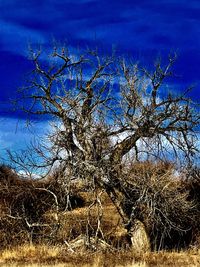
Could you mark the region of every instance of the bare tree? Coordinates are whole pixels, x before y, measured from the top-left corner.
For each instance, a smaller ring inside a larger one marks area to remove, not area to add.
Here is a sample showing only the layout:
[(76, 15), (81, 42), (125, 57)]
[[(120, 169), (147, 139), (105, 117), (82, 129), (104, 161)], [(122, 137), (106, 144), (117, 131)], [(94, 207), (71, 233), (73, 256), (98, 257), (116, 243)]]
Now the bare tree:
[[(133, 198), (133, 189), (128, 180), (124, 178), (123, 173), (124, 158), (129, 155), (136, 160), (143, 158), (146, 153), (156, 159), (165, 157), (170, 154), (171, 159), (183, 158), (191, 159), (197, 151), (196, 142), (196, 128), (199, 124), (199, 117), (195, 103), (187, 97), (188, 90), (178, 96), (166, 89), (165, 82), (172, 75), (171, 70), (177, 56), (170, 57), (166, 65), (158, 61), (155, 65), (154, 70), (148, 71), (127, 60), (113, 56), (106, 57), (98, 55), (97, 51), (87, 51), (81, 55), (74, 55), (66, 48), (55, 48), (47, 60), (43, 58), (47, 56), (40, 51), (31, 51), (31, 59), (34, 65), (34, 69), (29, 80), (28, 85), (21, 89), (21, 95), (18, 103), (21, 109), (28, 113), (32, 119), (35, 116), (47, 116), (52, 124), (51, 130), (44, 141), (33, 145), (34, 151), (38, 155), (24, 154), (17, 158), (17, 163), (25, 163), (28, 168), (31, 166), (44, 167), (48, 172), (57, 166), (63, 169), (63, 186), (68, 186), (71, 179), (82, 178), (95, 188), (103, 188), (107, 193), (117, 208), (126, 226), (130, 229), (133, 224), (135, 213), (126, 212), (122, 204), (124, 198)], [(44, 159), (38, 161), (38, 156)], [(136, 201), (140, 196), (135, 196)]]

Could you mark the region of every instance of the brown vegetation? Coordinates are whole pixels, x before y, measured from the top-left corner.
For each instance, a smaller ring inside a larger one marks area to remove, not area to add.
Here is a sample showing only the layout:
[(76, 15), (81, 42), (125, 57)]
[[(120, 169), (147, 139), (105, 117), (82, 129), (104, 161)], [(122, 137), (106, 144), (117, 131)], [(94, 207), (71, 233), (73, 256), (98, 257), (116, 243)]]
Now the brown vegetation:
[(181, 177), (175, 177), (173, 173), (174, 171), (173, 165), (166, 163), (157, 163), (145, 162), (143, 163), (136, 163), (129, 167), (125, 174), (125, 177), (129, 177), (129, 181), (131, 185), (132, 191), (130, 189), (130, 199), (125, 199), (124, 205), (127, 212), (132, 213), (141, 221), (143, 222), (149, 234), (151, 241), (152, 250), (169, 249), (177, 249), (186, 247), (191, 243), (193, 236), (197, 234), (198, 221), (199, 215), (198, 200), (195, 196), (191, 197), (192, 187), (185, 182)]
[[(132, 165), (124, 169), (124, 175), (133, 189), (129, 191), (130, 198), (122, 198), (124, 209), (127, 213), (132, 212), (133, 202), (135, 207), (134, 211), (139, 221), (128, 231), (124, 227), (123, 222), (116, 208), (106, 193), (98, 189), (93, 191), (87, 191), (84, 182), (78, 181), (71, 186), (70, 197), (66, 197), (66, 192), (61, 191), (60, 183), (56, 173), (47, 179), (43, 180), (33, 180), (21, 178), (12, 170), (8, 167), (4, 166), (0, 166), (0, 207), (1, 211), (0, 220), (0, 239), (2, 248), (9, 247), (23, 243), (34, 243), (54, 245), (61, 245), (65, 244), (68, 248), (73, 250), (70, 244), (76, 239), (80, 241), (83, 235), (86, 239), (83, 245), (89, 248), (98, 249), (98, 244), (107, 244), (104, 249), (126, 249), (132, 246), (135, 251), (149, 251), (150, 245), (152, 250), (169, 249), (179, 249), (190, 246), (198, 243), (199, 227), (199, 200), (196, 196), (197, 189), (196, 182), (187, 182), (173, 176), (173, 169), (171, 164), (155, 164), (147, 162)], [(103, 245), (99, 245), (99, 249), (103, 248)], [(71, 205), (67, 201), (71, 201)]]
[[(43, 180), (30, 180), (19, 177), (13, 170), (5, 166), (0, 166), (0, 207), (1, 211), (0, 220), (0, 240), (1, 244), (0, 261), (1, 266), (18, 265), (39, 264), (59, 266), (58, 263), (64, 266), (92, 266), (96, 267), (105, 266), (146, 266), (198, 266), (200, 262), (200, 254), (198, 249), (199, 201), (197, 192), (198, 188), (197, 178), (184, 180), (173, 176), (173, 169), (171, 164), (143, 162), (124, 168), (124, 174), (134, 189), (133, 193), (141, 195), (137, 205), (137, 217), (140, 218), (131, 236), (124, 227), (122, 220), (111, 200), (105, 192), (98, 189), (93, 191), (87, 191), (84, 182), (74, 183), (71, 189), (74, 194), (72, 201), (73, 205), (68, 205), (68, 209), (63, 201), (64, 193), (58, 190), (59, 186), (56, 173), (47, 179)], [(186, 245), (194, 248), (183, 252), (166, 252), (162, 251), (158, 253), (149, 251), (149, 240), (146, 234), (147, 229), (152, 249), (158, 244), (161, 248), (180, 248)], [(174, 227), (170, 230), (170, 223), (183, 227), (190, 226), (189, 230), (174, 231)], [(165, 218), (161, 217), (160, 212), (167, 213), (169, 221), (165, 222)], [(128, 210), (130, 202), (125, 198), (124, 204)], [(50, 192), (56, 195), (56, 200)], [(162, 235), (164, 230), (166, 235)], [(160, 245), (161, 239), (163, 243)]]
[[(83, 199), (75, 195), (66, 195), (59, 183), (54, 175), (54, 179), (40, 180), (27, 179), (19, 176), (12, 170), (8, 167), (3, 165), (0, 168), (0, 208), (1, 212), (0, 217), (0, 242), (2, 247), (17, 245), (23, 242), (40, 242), (42, 239), (50, 242), (54, 242), (54, 235), (59, 227), (58, 212), (67, 209), (72, 209), (75, 204), (77, 207), (83, 205)], [(46, 214), (51, 210), (53, 214), (50, 221), (48, 220)]]
[(6, 266), (4, 267), (15, 266), (28, 266), (33, 267), (46, 266), (77, 267), (90, 267), (88, 266), (97, 267), (107, 266), (112, 267), (157, 267), (155, 266), (164, 267), (195, 267), (199, 266), (200, 262), (200, 251), (198, 250), (182, 251), (178, 253), (176, 252), (158, 252), (146, 253), (142, 255), (136, 255), (131, 251), (126, 251), (122, 250), (118, 251), (109, 251), (99, 252), (83, 251), (76, 253), (72, 253), (66, 250), (66, 247), (50, 246), (52, 247), (39, 245), (35, 246), (31, 245), (25, 246), (18, 246), (12, 249), (7, 249), (0, 252), (0, 266)]

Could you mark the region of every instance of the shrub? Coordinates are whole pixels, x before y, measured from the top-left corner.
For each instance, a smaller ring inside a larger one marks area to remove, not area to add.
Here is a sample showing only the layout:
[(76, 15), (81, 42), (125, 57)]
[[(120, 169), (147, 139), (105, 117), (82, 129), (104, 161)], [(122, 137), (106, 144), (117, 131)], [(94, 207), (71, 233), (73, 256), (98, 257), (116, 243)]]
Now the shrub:
[[(23, 178), (17, 175), (17, 173), (7, 166), (2, 165), (0, 168), (0, 208), (1, 212), (0, 217), (0, 241), (3, 246), (16, 245), (22, 242), (31, 242), (41, 240), (41, 238), (47, 239), (51, 238), (51, 240), (55, 238), (56, 230), (59, 226), (58, 216), (58, 212), (65, 209), (67, 207), (67, 199), (70, 205), (68, 205), (71, 209), (77, 206), (83, 205), (83, 200), (80, 196), (71, 194), (69, 193), (66, 197), (66, 190), (65, 192), (54, 175), (45, 180), (38, 180)], [(54, 210), (55, 215), (53, 220), (49, 223), (46, 219), (45, 215), (49, 210)]]
[(197, 210), (195, 200), (189, 197), (190, 192), (185, 183), (180, 177), (174, 176), (173, 171), (173, 166), (168, 163), (160, 163), (154, 164), (146, 161), (145, 163), (133, 164), (126, 172), (130, 189), (129, 193), (130, 197), (129, 199), (124, 199), (124, 205), (127, 212), (128, 213), (135, 218), (143, 222), (150, 236), (152, 249), (158, 250), (164, 248), (172, 249), (173, 248), (181, 248), (189, 245), (192, 239), (192, 231), (196, 224), (195, 218)]

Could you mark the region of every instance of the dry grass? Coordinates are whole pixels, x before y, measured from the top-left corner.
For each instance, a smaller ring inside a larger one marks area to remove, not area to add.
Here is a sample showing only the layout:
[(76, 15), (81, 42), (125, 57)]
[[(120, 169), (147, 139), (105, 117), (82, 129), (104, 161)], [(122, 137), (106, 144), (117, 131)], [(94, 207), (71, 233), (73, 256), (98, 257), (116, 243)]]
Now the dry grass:
[[(103, 212), (100, 225), (103, 235), (98, 236), (114, 247), (111, 249), (110, 247), (103, 250), (96, 251), (87, 249), (83, 246), (76, 250), (72, 253), (67, 245), (70, 241), (81, 235), (85, 235), (87, 229), (94, 238), (97, 227), (99, 207), (97, 204), (92, 205), (95, 199), (95, 192), (88, 192), (81, 189), (81, 184), (79, 184), (80, 189), (75, 187), (75, 193), (80, 191), (79, 196), (83, 200), (84, 206), (76, 208), (70, 211), (59, 211), (58, 218), (59, 226), (54, 232), (56, 210), (47, 209), (41, 216), (41, 222), (47, 223), (49, 227), (45, 228), (37, 229), (35, 241), (28, 238), (29, 231), (22, 229), (22, 220), (18, 221), (5, 215), (6, 211), (2, 211), (0, 220), (1, 224), (0, 233), (1, 248), (0, 253), (0, 266), (21, 266), (40, 267), (38, 266), (79, 267), (100, 267), (104, 266), (115, 267), (150, 267), (161, 266), (159, 267), (175, 266), (184, 267), (189, 266), (193, 267), (200, 266), (200, 249), (177, 252), (167, 252), (165, 251), (139, 254), (124, 245), (127, 232), (123, 227), (118, 212), (105, 193), (101, 191), (101, 200)], [(133, 178), (142, 173), (146, 174), (146, 169), (148, 169), (148, 173), (154, 173), (160, 171), (159, 169), (154, 170), (147, 166), (142, 165), (135, 168), (135, 173), (132, 173), (132, 183), (140, 189), (145, 185), (153, 186), (152, 195), (157, 196), (158, 189), (162, 189), (161, 199), (158, 208), (162, 211), (162, 206), (165, 200), (164, 197), (169, 195), (167, 204), (170, 200), (175, 201), (174, 193), (171, 195), (179, 186), (178, 181), (175, 185), (173, 182), (168, 183), (167, 176), (165, 181), (158, 181), (156, 176), (152, 175), (149, 180), (145, 182), (141, 180), (138, 182)], [(171, 208), (171, 206), (167, 205), (167, 211)], [(158, 178), (162, 176), (163, 174), (158, 173)], [(27, 243), (33, 241), (33, 246)], [(147, 202), (142, 202), (148, 207)], [(6, 242), (11, 245), (6, 247)], [(0, 208), (5, 207), (0, 204)], [(144, 208), (142, 214), (145, 215)], [(150, 199), (148, 194), (146, 198)], [(89, 213), (89, 205), (91, 207)], [(179, 204), (178, 207), (182, 208)]]
[[(62, 263), (60, 264), (51, 264), (47, 265), (41, 264), (30, 264), (26, 265), (18, 264), (4, 265), (0, 265), (2, 267), (75, 267), (78, 265)], [(147, 267), (149, 266), (145, 263), (132, 263), (132, 264), (125, 266), (128, 267)], [(82, 267), (102, 267), (102, 266), (102, 265), (98, 265), (95, 263), (93, 265), (87, 264), (83, 264)], [(121, 265), (116, 266), (119, 267), (121, 267)], [(106, 266), (108, 265), (103, 265), (103, 266)]]
[(42, 262), (43, 258), (45, 258), (45, 260), (49, 258), (49, 257), (52, 258), (58, 257), (59, 253), (59, 247), (49, 247), (40, 245), (36, 246), (32, 245), (22, 245), (24, 246), (19, 246), (15, 248), (11, 249), (6, 249), (1, 252), (1, 259), (4, 259), (5, 261), (10, 260), (19, 260), (24, 259), (28, 257), (30, 260), (31, 261), (33, 259), (40, 258)]
[(70, 253), (64, 246), (60, 247), (56, 246), (44, 246), (39, 245), (35, 246), (31, 245), (29, 246), (25, 245), (23, 246), (19, 246), (15, 248), (3, 250), (0, 255), (0, 266), (17, 266), (22, 266), (20, 267), (28, 266), (33, 267), (46, 266), (51, 267), (55, 266), (62, 267), (76, 267), (74, 266), (83, 267), (90, 267), (88, 266), (97, 267), (107, 266), (112, 267), (153, 267), (157, 266), (164, 267), (170, 266), (171, 267), (175, 266), (184, 267), (194, 267), (200, 266), (200, 250), (191, 250), (179, 252), (159, 252), (147, 253), (139, 256), (134, 254), (132, 251), (123, 251), (123, 250), (115, 252), (112, 251), (108, 252), (93, 252), (85, 250), (75, 253)]
[[(0, 265), (2, 267), (75, 267), (78, 265), (71, 264), (67, 264), (64, 263), (60, 264), (55, 264), (51, 265), (53, 264), (48, 265), (38, 264), (30, 264), (26, 265), (18, 264), (4, 265)], [(132, 264), (125, 266), (128, 267), (147, 267), (149, 266), (145, 263), (132, 263)], [(83, 264), (82, 267), (102, 267), (102, 266), (102, 265), (98, 265), (95, 263), (93, 265), (87, 264)], [(121, 265), (116, 266), (119, 267), (121, 267)], [(106, 266), (108, 265), (103, 265), (103, 266)], [(194, 267), (196, 267), (195, 265)]]

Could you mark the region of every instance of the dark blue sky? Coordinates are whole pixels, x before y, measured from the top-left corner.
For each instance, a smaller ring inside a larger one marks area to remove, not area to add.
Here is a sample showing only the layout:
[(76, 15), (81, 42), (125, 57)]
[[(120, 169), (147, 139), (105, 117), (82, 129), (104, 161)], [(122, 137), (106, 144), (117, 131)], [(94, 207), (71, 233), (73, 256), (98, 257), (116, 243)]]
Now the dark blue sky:
[[(54, 39), (66, 43), (72, 48), (100, 45), (107, 51), (111, 51), (112, 46), (116, 47), (122, 54), (131, 55), (136, 59), (148, 66), (152, 64), (154, 58), (159, 54), (165, 56), (171, 51), (177, 51), (179, 56), (176, 66), (176, 72), (181, 78), (174, 83), (174, 88), (185, 87), (191, 84), (195, 84), (196, 88), (193, 93), (193, 98), (199, 98), (200, 78), (200, 0), (129, 0), (76, 0), (0, 0), (0, 58), (1, 62), (0, 67), (0, 145), (4, 148), (9, 147), (13, 148), (20, 147), (13, 142), (13, 136), (22, 136), (24, 129), (19, 130), (14, 134), (16, 126), (17, 115), (12, 112), (8, 111), (7, 101), (14, 96), (17, 89), (24, 81), (24, 76), (30, 69), (30, 64), (27, 59), (28, 44), (35, 45), (39, 43), (47, 50), (51, 47)], [(23, 138), (28, 139), (26, 132)], [(19, 119), (23, 119), (22, 115)]]

